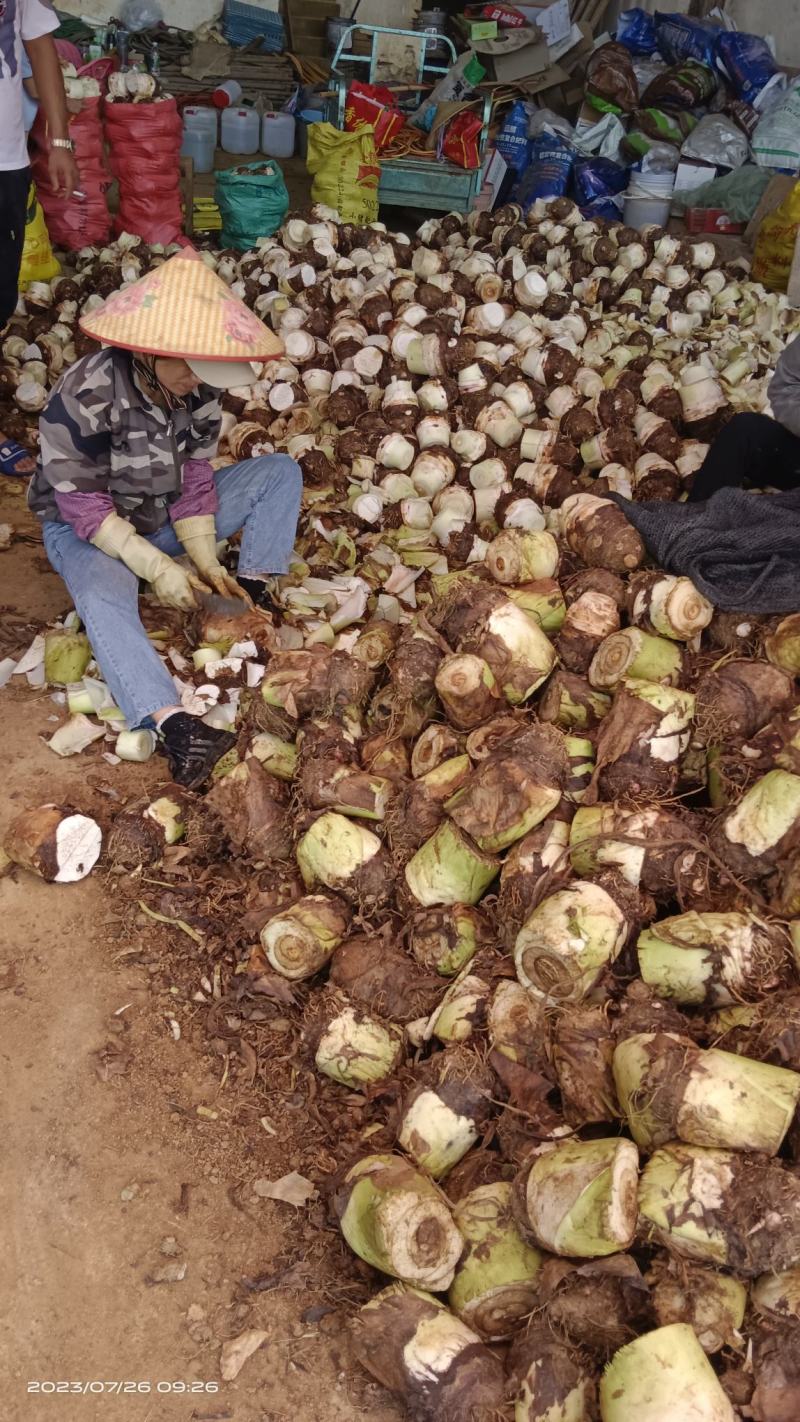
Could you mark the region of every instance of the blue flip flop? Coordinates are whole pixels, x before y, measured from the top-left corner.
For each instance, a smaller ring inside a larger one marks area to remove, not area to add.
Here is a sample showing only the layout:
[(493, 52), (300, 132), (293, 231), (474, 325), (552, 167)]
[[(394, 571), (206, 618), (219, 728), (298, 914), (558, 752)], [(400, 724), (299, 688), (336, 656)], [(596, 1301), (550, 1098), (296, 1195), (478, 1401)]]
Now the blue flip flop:
[(17, 474), (17, 466), (22, 460), (32, 457), (27, 450), (14, 440), (7, 440), (0, 445), (0, 474), (9, 477), (29, 478), (32, 471)]

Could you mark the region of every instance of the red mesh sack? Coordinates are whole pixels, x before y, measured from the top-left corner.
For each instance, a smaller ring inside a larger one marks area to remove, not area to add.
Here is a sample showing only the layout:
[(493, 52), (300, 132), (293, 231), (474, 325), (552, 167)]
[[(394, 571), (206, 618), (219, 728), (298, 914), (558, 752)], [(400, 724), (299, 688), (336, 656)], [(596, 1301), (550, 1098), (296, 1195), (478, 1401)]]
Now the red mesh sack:
[(79, 113), (70, 116), (69, 133), (73, 142), (79, 174), (79, 187), (85, 198), (73, 198), (66, 202), (55, 191), (50, 179), (48, 163), (50, 148), (45, 117), (40, 108), (31, 131), (31, 165), (38, 196), (44, 212), (52, 242), (68, 250), (77, 250), (88, 245), (104, 245), (110, 238), (111, 220), (105, 196), (112, 180), (105, 162), (103, 134), (100, 112), (100, 97), (84, 99)]
[(149, 243), (169, 244), (181, 236), (183, 224), (180, 188), (180, 150), (182, 139), (182, 125), (174, 98), (150, 103), (107, 102), (104, 111), (106, 137), (110, 151), (109, 162), (112, 172), (119, 182), (119, 210), (113, 224), (117, 234), (127, 230)]

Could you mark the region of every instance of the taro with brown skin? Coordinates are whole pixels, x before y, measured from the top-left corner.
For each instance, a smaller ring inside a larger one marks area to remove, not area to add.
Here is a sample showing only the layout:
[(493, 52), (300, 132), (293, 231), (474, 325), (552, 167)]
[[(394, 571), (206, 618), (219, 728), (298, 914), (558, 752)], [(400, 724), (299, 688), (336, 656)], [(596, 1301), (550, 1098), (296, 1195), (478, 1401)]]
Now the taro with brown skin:
[(390, 1021), (403, 1024), (429, 1015), (443, 993), (444, 981), (438, 975), (424, 972), (410, 956), (397, 946), (391, 927), (387, 925), (381, 932), (350, 938), (335, 951), (331, 965), (330, 977), (334, 984), (344, 990), (353, 1003)]
[(600, 426), (597, 418), (590, 409), (580, 405), (576, 405), (561, 418), (559, 425), (559, 433), (573, 444), (578, 446), (597, 432)]

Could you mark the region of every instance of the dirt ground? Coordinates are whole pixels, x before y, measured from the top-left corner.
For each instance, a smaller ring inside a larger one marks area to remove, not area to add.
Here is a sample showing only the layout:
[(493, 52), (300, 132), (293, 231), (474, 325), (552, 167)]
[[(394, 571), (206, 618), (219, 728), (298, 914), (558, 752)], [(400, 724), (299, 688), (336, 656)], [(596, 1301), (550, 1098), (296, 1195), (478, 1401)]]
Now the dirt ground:
[[(0, 879), (0, 1050), (3, 1062), (0, 1287), (5, 1315), (0, 1346), (4, 1422), (295, 1422), (397, 1422), (402, 1413), (349, 1359), (345, 1321), (349, 1312), (374, 1289), (348, 1255), (320, 1197), (300, 1208), (260, 1197), (252, 1185), (297, 1170), (319, 1185), (338, 1164), (308, 1112), (314, 1088), (295, 1064), (293, 1019), (275, 1007), (251, 1028), (257, 1052), (231, 1046), (230, 1015), (215, 1039), (207, 1029), (213, 972), (203, 943), (136, 912), (136, 895), (153, 889), (98, 870), (78, 886), (51, 887), (20, 871)], [(20, 808), (52, 800), (73, 805), (107, 822), (114, 809), (163, 778), (163, 764), (108, 766), (97, 748), (61, 761), (42, 743), (65, 714), (50, 695), (15, 685), (0, 692), (6, 792), (0, 804), (0, 836)], [(0, 519), (31, 538), (0, 554), (0, 632), (14, 637), (14, 615), (45, 621), (67, 609), (67, 593), (47, 566), (16, 481), (5, 481), (0, 493)], [(232, 1383), (220, 1380), (220, 1346), (247, 1329), (263, 1329), (268, 1337)]]

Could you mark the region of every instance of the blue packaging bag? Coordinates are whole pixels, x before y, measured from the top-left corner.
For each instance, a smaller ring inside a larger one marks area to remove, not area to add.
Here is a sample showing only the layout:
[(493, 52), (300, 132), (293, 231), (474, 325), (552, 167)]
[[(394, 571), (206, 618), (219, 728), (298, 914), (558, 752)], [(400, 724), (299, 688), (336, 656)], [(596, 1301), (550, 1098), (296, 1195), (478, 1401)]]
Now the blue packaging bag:
[(718, 56), (739, 98), (751, 104), (777, 71), (777, 65), (765, 40), (759, 36), (733, 32), (722, 31), (717, 44)]
[(663, 57), (673, 64), (688, 58), (697, 60), (711, 69), (715, 68), (718, 41), (723, 32), (717, 27), (706, 25), (681, 13), (666, 13), (655, 11), (655, 28), (658, 48)]
[(576, 154), (575, 148), (561, 136), (544, 132), (540, 137), (532, 141), (530, 161), (512, 196), (523, 208), (526, 213), (534, 201), (541, 197), (553, 197), (566, 195)]
[(527, 167), (530, 156), (531, 141), (528, 135), (528, 116), (524, 100), (517, 100), (512, 106), (496, 139), (495, 146), (511, 169), (519, 176)]
[(612, 160), (601, 157), (577, 157), (573, 169), (573, 196), (584, 214), (588, 217), (600, 216), (617, 221), (622, 211), (624, 193), (628, 186), (629, 168)]
[(640, 8), (633, 8), (622, 13), (617, 20), (616, 40), (624, 45), (633, 55), (652, 55), (658, 51), (654, 16)]

